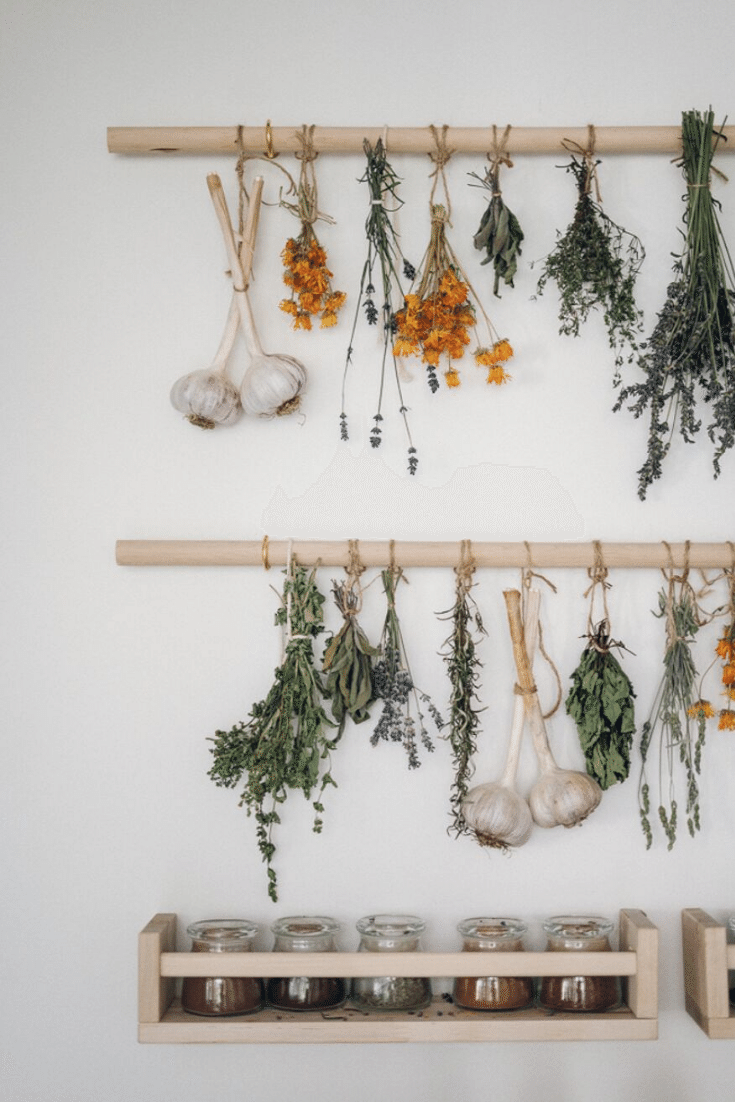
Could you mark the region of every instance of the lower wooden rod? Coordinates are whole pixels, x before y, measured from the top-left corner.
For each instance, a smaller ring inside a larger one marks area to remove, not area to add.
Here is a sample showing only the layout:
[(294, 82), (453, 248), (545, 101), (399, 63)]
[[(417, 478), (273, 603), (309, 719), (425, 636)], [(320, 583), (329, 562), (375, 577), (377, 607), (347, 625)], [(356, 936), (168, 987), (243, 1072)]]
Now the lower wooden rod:
[(477, 567), (501, 568), (505, 567), (588, 568), (598, 563), (611, 568), (676, 568), (722, 569), (735, 567), (735, 543), (658, 542), (654, 543), (606, 542), (551, 543), (456, 541), (270, 540), (266, 537), (258, 541), (216, 540), (119, 540), (116, 545), (116, 562), (120, 566), (285, 566), (290, 559), (304, 566), (348, 567), (353, 553), (365, 567), (387, 567), (392, 563), (401, 567), (456, 567), (462, 562), (463, 542)]
[[(301, 127), (271, 127), (265, 123), (259, 126), (162, 127), (109, 127), (107, 131), (108, 152), (130, 154), (151, 153), (238, 154), (240, 150), (253, 154), (276, 156), (280, 153), (293, 154), (301, 149), (299, 138)], [(365, 138), (373, 145), (381, 137), (389, 153), (436, 153), (436, 141), (430, 127), (314, 127), (312, 136), (314, 151), (322, 153), (362, 153)], [(655, 153), (676, 156), (682, 152), (681, 127), (677, 126), (604, 126), (594, 127), (594, 152), (601, 155)], [(583, 151), (590, 147), (590, 127), (510, 127), (505, 141), (504, 152), (511, 156), (518, 154), (558, 154), (569, 151), (570, 143)], [(446, 135), (447, 150), (459, 153), (486, 154), (494, 149), (494, 131), (491, 127), (448, 127)], [(721, 131), (725, 140), (718, 145), (718, 153), (735, 149), (735, 126), (722, 126)], [(498, 143), (504, 137), (504, 124), (496, 129)]]

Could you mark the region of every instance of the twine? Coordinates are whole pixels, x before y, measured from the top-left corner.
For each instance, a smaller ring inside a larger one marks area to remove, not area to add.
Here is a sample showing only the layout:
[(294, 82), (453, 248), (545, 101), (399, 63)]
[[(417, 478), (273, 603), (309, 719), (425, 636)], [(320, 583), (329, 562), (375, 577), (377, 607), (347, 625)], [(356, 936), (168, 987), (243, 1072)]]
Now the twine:
[[(522, 569), (521, 582), (522, 604), (522, 614), (525, 622), (527, 592), (530, 588), (534, 577), (546, 583), (556, 594), (557, 588), (548, 578), (532, 569), (533, 565), (531, 547), (528, 541), (524, 541), (527, 557), (527, 566)], [(539, 615), (538, 628), (538, 650), (552, 670), (557, 686), (557, 697), (551, 709), (546, 713), (542, 713), (544, 719), (550, 718), (559, 708), (563, 694), (561, 679), (558, 669), (546, 650), (544, 645), (542, 624)]]
[(584, 194), (588, 196), (594, 183), (596, 202), (601, 205), (602, 200), (597, 169), (598, 162), (595, 157), (596, 136), (594, 125), (588, 124), (588, 140), (586, 149), (571, 139), (562, 139), (561, 145), (569, 152), (581, 156), (584, 162), (586, 172)]
[(435, 193), (439, 182), (441, 181), (446, 203), (446, 220), (450, 222), (451, 207), (445, 171), (445, 167), (453, 154), (454, 150), (448, 149), (446, 139), (448, 125), (444, 123), (440, 135), (436, 127), (432, 124), (430, 128), (437, 150), (428, 154), (434, 165), (434, 169), (430, 175), (433, 180), (429, 202), (433, 214)]
[(473, 586), (473, 582), (476, 565), (476, 561), (472, 549), (471, 540), (467, 539), (462, 539), (460, 546), (460, 559), (457, 565), (454, 569), (456, 577), (456, 588), (458, 597), (461, 598), (467, 595)]
[(361, 560), (359, 550), (359, 541), (351, 538), (348, 542), (348, 563), (345, 569), (347, 576), (344, 610), (345, 615), (356, 615), (361, 611), (363, 602), (363, 593), (360, 579), (366, 568)]
[(607, 602), (607, 589), (611, 588), (611, 584), (607, 581), (608, 570), (603, 561), (601, 542), (596, 539), (593, 543), (595, 559), (593, 567), (587, 567), (587, 574), (592, 582), (582, 596), (590, 598), (587, 625), (591, 645), (601, 653), (606, 653), (609, 648), (600, 647), (593, 638), (595, 623), (594, 608), (595, 598), (599, 588), (601, 590), (604, 615), (603, 623), (607, 625), (609, 631), (610, 620)]
[(500, 141), (498, 139), (497, 126), (493, 123), (493, 139), (492, 150), (487, 153), (487, 159), (491, 163), (486, 173), (486, 180), (490, 185), (492, 198), (500, 198), (502, 193), (499, 185), (500, 165), (504, 165), (509, 168), (514, 167), (506, 148), (511, 128), (510, 123), (506, 126)]

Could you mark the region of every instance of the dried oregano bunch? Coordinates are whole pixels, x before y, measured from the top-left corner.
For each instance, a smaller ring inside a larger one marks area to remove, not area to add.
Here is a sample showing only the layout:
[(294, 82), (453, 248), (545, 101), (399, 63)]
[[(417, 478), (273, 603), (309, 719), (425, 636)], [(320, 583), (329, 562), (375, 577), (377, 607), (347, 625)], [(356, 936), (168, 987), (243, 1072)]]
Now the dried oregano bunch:
[[(686, 792), (685, 812), (688, 830), (692, 838), (700, 828), (700, 814), (698, 781), (705, 735), (706, 712), (697, 700), (695, 685), (697, 673), (691, 647), (701, 624), (696, 596), (685, 576), (677, 577), (670, 569), (667, 587), (659, 593), (659, 611), (654, 614), (665, 620), (666, 638), (663, 675), (648, 718), (642, 727), (640, 747), (642, 764), (639, 785), (639, 811), (647, 849), (652, 845), (651, 796), (647, 770), (651, 748), (658, 753), (658, 801), (657, 816), (668, 841), (668, 850), (672, 849), (677, 837), (678, 817), (675, 778), (678, 763), (682, 770)], [(696, 734), (693, 729), (696, 718)]]
[(614, 408), (626, 406), (638, 417), (649, 411), (648, 455), (639, 471), (638, 496), (643, 500), (651, 484), (659, 477), (676, 427), (686, 442), (693, 442), (702, 424), (696, 413), (696, 401), (701, 398), (709, 407), (711, 419), (706, 431), (715, 448), (713, 463), (715, 478), (720, 474), (720, 459), (735, 443), (735, 270), (718, 220), (718, 204), (710, 190), (713, 156), (723, 134), (715, 130), (713, 111), (703, 115), (693, 110), (682, 115), (683, 156), (680, 162), (687, 185), (683, 236), (685, 246), (673, 265), (674, 275), (652, 334), (637, 361), (645, 379), (622, 389)]
[(348, 569), (348, 578), (339, 582), (334, 581), (332, 590), (336, 605), (343, 618), (341, 629), (329, 640), (324, 653), (322, 667), (326, 677), (326, 694), (330, 701), (333, 716), (338, 725), (338, 737), (342, 735), (348, 716), (358, 725), (369, 718), (369, 709), (375, 698), (373, 683), (373, 672), (374, 662), (379, 650), (371, 645), (357, 618), (362, 606), (362, 596), (359, 580), (360, 569)]
[(599, 189), (592, 198), (592, 185), (597, 183), (596, 168), (599, 163), (590, 149), (581, 159), (573, 155), (570, 164), (562, 167), (574, 177), (577, 189), (577, 200), (573, 219), (563, 234), (559, 234), (555, 248), (545, 260), (536, 291), (540, 296), (550, 281), (556, 283), (560, 299), (559, 311), (560, 333), (576, 337), (593, 310), (601, 311), (608, 336), (609, 344), (615, 355), (616, 381), (623, 361), (633, 359), (642, 325), (642, 312), (637, 308), (634, 295), (636, 278), (646, 254), (640, 240), (612, 221), (602, 208)]
[(277, 877), (272, 863), (276, 848), (272, 840), (273, 826), (281, 822), (276, 807), (285, 801), (289, 790), (300, 790), (308, 800), (316, 788), (314, 832), (321, 832), (323, 806), (319, 798), (327, 785), (336, 786), (329, 770), (329, 757), (339, 736), (333, 737), (328, 732), (334, 726), (322, 706), (325, 690), (320, 673), (314, 664), (313, 641), (323, 630), (322, 606), (325, 600), (317, 588), (314, 569), (309, 573), (299, 565), (291, 565), (286, 573), (281, 606), (276, 613), (275, 623), (286, 628), (285, 652), (282, 664), (276, 669), (274, 682), (266, 698), (252, 707), (249, 721), (237, 723), (229, 732), (218, 731), (211, 741), (214, 763), (208, 774), (217, 786), (232, 788), (246, 778), (239, 804), (255, 817), (258, 847), (267, 866), (269, 897), (277, 901)]
[(449, 729), (446, 737), (451, 747), (454, 769), (454, 776), (450, 798), (452, 821), (451, 829), (457, 837), (464, 833), (476, 834), (466, 824), (461, 807), (469, 792), (469, 782), (474, 773), (473, 759), (477, 751), (477, 736), (480, 724), (479, 717), (484, 708), (478, 706), (478, 691), (482, 664), (477, 653), (477, 644), (480, 637), (486, 634), (480, 612), (471, 594), (473, 584), (474, 566), (467, 541), (463, 541), (462, 560), (455, 570), (455, 600), (452, 609), (440, 614), (441, 618), (451, 622), (451, 633), (444, 645), (443, 655), (451, 687)]
[(380, 572), (387, 603), (387, 610), (380, 642), (381, 657), (374, 666), (373, 681), (375, 698), (383, 701), (383, 710), (370, 740), (374, 747), (382, 740), (402, 743), (408, 757), (408, 768), (418, 768), (421, 763), (418, 755), (417, 730), (421, 742), (427, 751), (433, 751), (434, 746), (428, 732), (421, 704), (425, 705), (436, 727), (440, 730), (445, 723), (428, 695), (416, 687), (410, 669), (396, 606), (396, 588), (403, 575), (401, 567), (392, 566)]

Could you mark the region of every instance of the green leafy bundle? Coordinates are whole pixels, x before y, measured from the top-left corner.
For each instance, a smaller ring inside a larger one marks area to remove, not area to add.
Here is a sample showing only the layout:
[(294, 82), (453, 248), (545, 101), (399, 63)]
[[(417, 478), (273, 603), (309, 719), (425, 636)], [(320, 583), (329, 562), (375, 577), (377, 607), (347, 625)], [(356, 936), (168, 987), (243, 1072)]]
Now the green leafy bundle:
[(699, 396), (710, 407), (712, 419), (706, 431), (715, 448), (713, 463), (715, 478), (720, 474), (720, 459), (735, 443), (735, 270), (718, 220), (718, 205), (710, 190), (713, 157), (723, 134), (715, 130), (712, 110), (703, 115), (696, 111), (684, 112), (682, 119), (683, 154), (681, 164), (687, 186), (683, 251), (675, 260), (672, 280), (654, 329), (637, 362), (645, 379), (622, 389), (614, 408), (618, 410), (625, 405), (638, 417), (649, 410), (648, 456), (639, 470), (638, 496), (643, 500), (650, 485), (662, 475), (662, 464), (669, 450), (675, 428), (691, 444), (702, 425), (695, 408)]
[(490, 191), (491, 197), (473, 239), (474, 247), (486, 253), (483, 265), (492, 263), (494, 270), (493, 293), (499, 297), (499, 286), (501, 279), (509, 287), (513, 287), (524, 234), (517, 217), (506, 205), (500, 190), (499, 179), (500, 164), (496, 161), (487, 170), (484, 179), (474, 173), (468, 174), (480, 181), (481, 185)]
[(592, 197), (590, 186), (591, 173), (598, 163), (573, 157), (571, 163), (563, 167), (575, 177), (578, 195), (573, 219), (563, 235), (559, 234), (556, 246), (546, 259), (537, 288), (537, 294), (541, 295), (550, 280), (556, 283), (560, 298), (559, 318), (561, 334), (576, 337), (594, 309), (602, 312), (610, 346), (615, 353), (616, 379), (624, 359), (632, 360), (637, 347), (637, 335), (642, 327), (642, 315), (635, 303), (635, 282), (646, 253), (640, 240), (612, 221)]
[(343, 617), (342, 627), (329, 641), (324, 653), (322, 667), (326, 675), (326, 696), (330, 699), (333, 716), (338, 725), (338, 738), (342, 733), (348, 717), (358, 724), (368, 719), (370, 706), (375, 699), (373, 685), (373, 663), (380, 650), (371, 646), (357, 619), (359, 608), (359, 595), (351, 581), (333, 582), (333, 594), (338, 608)]
[[(318, 786), (319, 797), (328, 784), (337, 787), (329, 771), (329, 756), (338, 741), (327, 734), (334, 725), (321, 705), (325, 692), (319, 671), (314, 667), (313, 640), (323, 629), (323, 597), (316, 586), (315, 573), (296, 565), (286, 576), (281, 604), (274, 621), (287, 627), (285, 654), (267, 697), (253, 706), (248, 721), (237, 723), (229, 732), (217, 731), (211, 742), (214, 763), (208, 774), (217, 786), (233, 788), (246, 777), (240, 802), (255, 819), (258, 847), (267, 866), (268, 894), (273, 901), (277, 901), (277, 879), (273, 864), (275, 846), (272, 840), (272, 827), (281, 822), (276, 807), (285, 801), (289, 790), (300, 790), (308, 800)], [(318, 797), (313, 803), (315, 814), (313, 830), (321, 833), (323, 806)]]
[(452, 829), (457, 837), (464, 833), (475, 833), (467, 828), (462, 813), (462, 803), (469, 791), (469, 782), (474, 772), (473, 759), (476, 753), (480, 714), (484, 709), (477, 706), (481, 664), (477, 652), (478, 637), (486, 633), (479, 610), (471, 595), (472, 571), (457, 569), (454, 608), (440, 615), (452, 623), (452, 631), (445, 643), (444, 659), (451, 684), (449, 730), (446, 737), (450, 744), (454, 766), (454, 778), (451, 790), (450, 803), (452, 818)]
[[(439, 731), (445, 723), (428, 695), (416, 687), (410, 669), (395, 601), (397, 584), (403, 576), (402, 568), (392, 567), (380, 572), (387, 601), (387, 610), (381, 637), (380, 649), (381, 657), (375, 664), (373, 679), (375, 698), (383, 701), (383, 710), (370, 739), (371, 745), (376, 746), (380, 740), (402, 743), (408, 757), (408, 767), (412, 769), (420, 766), (416, 736), (417, 723), (420, 740), (426, 751), (433, 752), (434, 746), (429, 734), (421, 704), (425, 705)], [(412, 703), (416, 716), (412, 715)]]
[[(689, 585), (682, 581), (676, 589), (677, 578), (671, 577), (667, 591), (660, 592), (658, 616), (666, 619), (666, 644), (664, 658), (664, 671), (649, 717), (642, 727), (640, 748), (642, 761), (639, 785), (639, 811), (647, 848), (651, 847), (653, 839), (650, 817), (651, 807), (650, 786), (647, 777), (647, 766), (654, 736), (658, 736), (659, 807), (658, 816), (671, 850), (676, 840), (678, 824), (678, 806), (676, 798), (675, 777), (677, 762), (682, 766), (686, 791), (686, 811), (688, 832), (693, 837), (700, 828), (699, 792), (697, 778), (700, 771), (702, 750), (704, 745), (706, 714), (697, 707), (695, 685), (697, 674), (691, 648), (700, 625), (695, 597)], [(692, 731), (697, 716), (697, 734)]]
[(595, 779), (603, 790), (627, 779), (630, 769), (630, 756), (635, 730), (635, 694), (631, 681), (610, 648), (622, 645), (610, 639), (607, 620), (601, 620), (587, 636), (588, 643), (572, 676), (572, 686), (565, 703), (567, 713), (576, 722), (581, 747), (585, 757), (587, 773)]

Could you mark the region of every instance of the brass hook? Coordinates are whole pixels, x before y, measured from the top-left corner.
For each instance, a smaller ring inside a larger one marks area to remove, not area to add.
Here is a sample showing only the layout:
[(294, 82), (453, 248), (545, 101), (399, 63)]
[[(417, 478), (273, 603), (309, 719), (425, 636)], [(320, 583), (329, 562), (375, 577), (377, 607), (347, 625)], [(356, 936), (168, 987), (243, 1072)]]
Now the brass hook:
[(270, 160), (274, 159), (277, 155), (274, 150), (273, 143), (273, 137), (271, 124), (271, 120), (268, 119), (265, 126), (266, 153), (265, 156)]
[(268, 553), (269, 539), (267, 533), (263, 538), (261, 548), (261, 556), (263, 565), (265, 570), (269, 570), (271, 565), (269, 559)]

